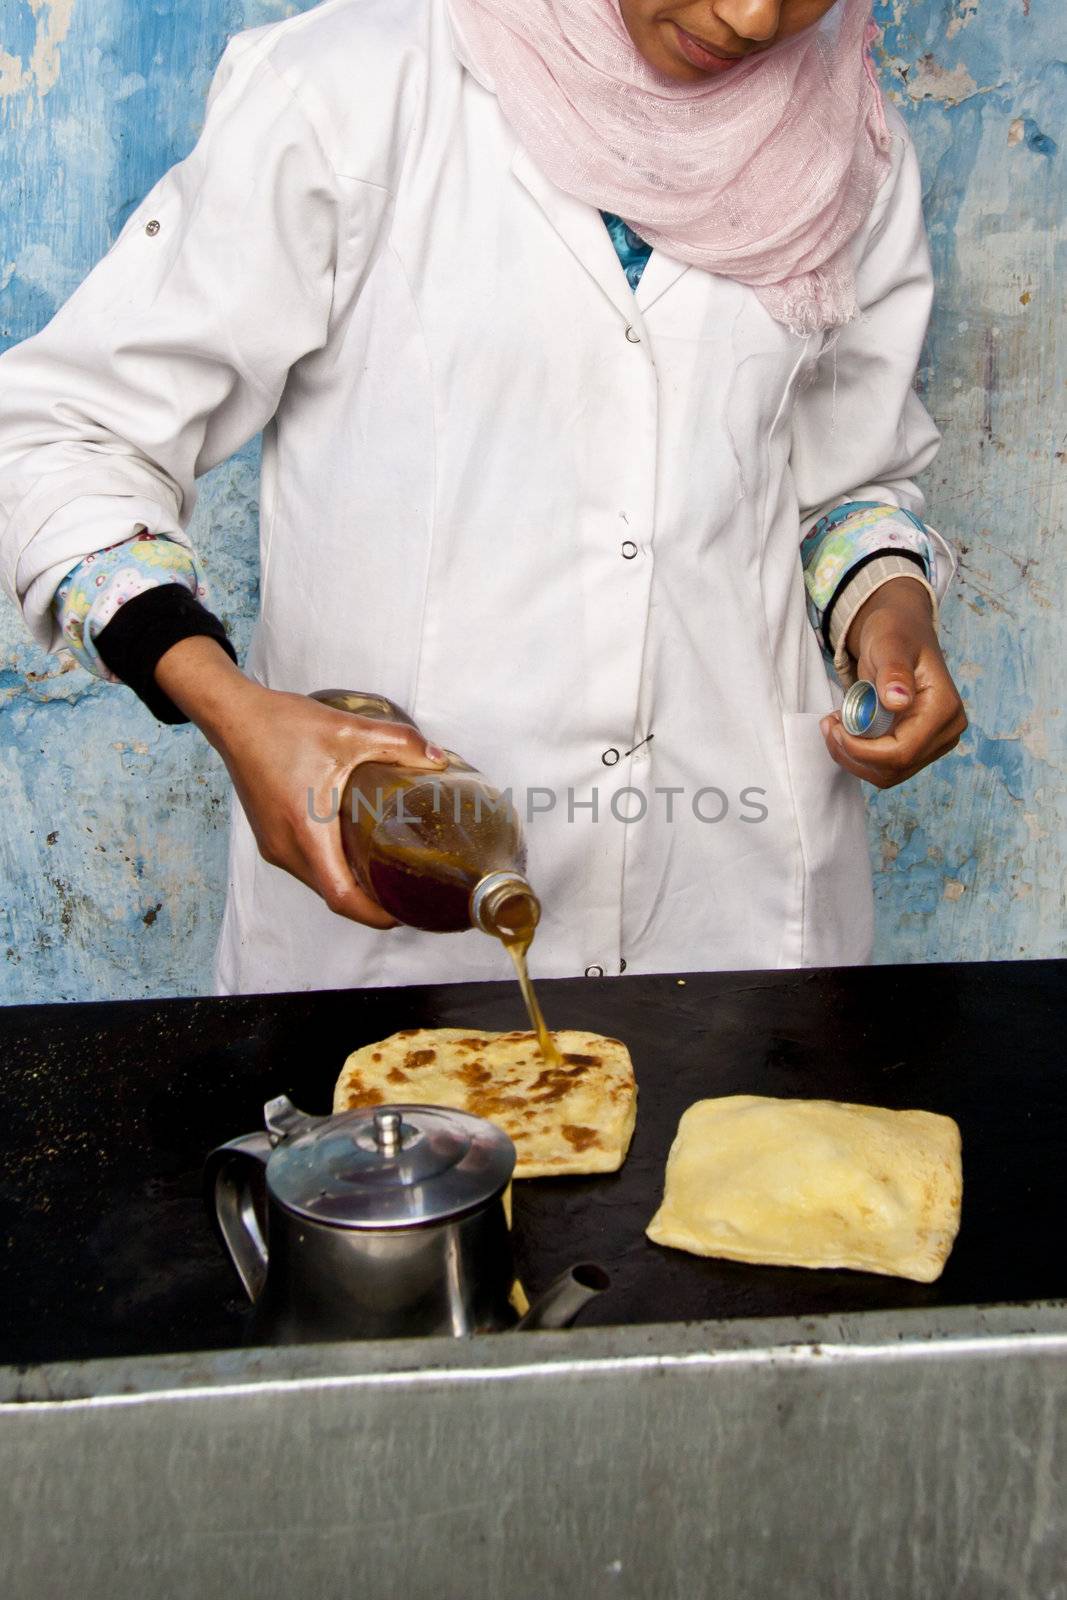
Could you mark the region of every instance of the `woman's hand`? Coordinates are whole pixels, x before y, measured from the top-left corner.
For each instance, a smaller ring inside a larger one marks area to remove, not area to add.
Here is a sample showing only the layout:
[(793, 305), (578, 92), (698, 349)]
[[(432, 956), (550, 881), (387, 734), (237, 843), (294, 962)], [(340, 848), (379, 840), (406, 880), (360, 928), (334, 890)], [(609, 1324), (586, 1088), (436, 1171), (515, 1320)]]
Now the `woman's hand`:
[(955, 747), (968, 724), (962, 702), (945, 664), (934, 629), (929, 596), (921, 584), (907, 578), (895, 578), (878, 588), (859, 610), (849, 630), (846, 646), (858, 665), (858, 677), (875, 682), (881, 702), (897, 716), (892, 730), (879, 739), (863, 739), (846, 734), (836, 711), (820, 723), (831, 756), (844, 769), (883, 790), (899, 784)]
[(383, 929), (397, 925), (357, 884), (343, 852), (336, 810), (347, 779), (353, 768), (370, 759), (425, 770), (441, 770), (447, 759), (412, 728), (345, 713), (301, 695), (269, 690), (247, 678), (212, 639), (191, 637), (170, 648), (157, 665), (155, 675), (160, 687), (201, 730), (222, 756), (265, 861), (287, 871), (320, 895), (332, 911), (367, 926)]

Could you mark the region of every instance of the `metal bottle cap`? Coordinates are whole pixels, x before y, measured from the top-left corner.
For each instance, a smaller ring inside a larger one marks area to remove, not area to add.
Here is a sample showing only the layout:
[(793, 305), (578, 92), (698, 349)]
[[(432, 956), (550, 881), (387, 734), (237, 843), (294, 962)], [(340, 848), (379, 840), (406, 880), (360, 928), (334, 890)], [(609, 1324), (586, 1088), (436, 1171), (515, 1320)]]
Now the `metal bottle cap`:
[(894, 714), (880, 702), (875, 684), (867, 680), (859, 680), (846, 691), (841, 710), (841, 721), (846, 732), (855, 737), (868, 738), (879, 738), (890, 730), (895, 719)]
[(285, 1210), (318, 1223), (354, 1229), (392, 1229), (444, 1221), (480, 1206), (505, 1188), (512, 1175), (516, 1159), (514, 1145), (502, 1129), (472, 1114), (443, 1108), (400, 1104), (344, 1113), (328, 1118), (304, 1118), (279, 1144), (268, 1162), (267, 1183), (271, 1195)]

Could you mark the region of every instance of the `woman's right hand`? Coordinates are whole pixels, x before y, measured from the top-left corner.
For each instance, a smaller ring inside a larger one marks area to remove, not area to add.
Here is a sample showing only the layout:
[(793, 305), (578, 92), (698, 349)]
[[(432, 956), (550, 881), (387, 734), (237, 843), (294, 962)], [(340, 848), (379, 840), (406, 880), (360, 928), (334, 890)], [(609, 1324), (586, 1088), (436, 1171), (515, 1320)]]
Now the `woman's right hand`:
[(158, 685), (201, 730), (222, 756), (265, 861), (287, 871), (320, 895), (333, 912), (370, 927), (385, 929), (397, 924), (356, 882), (343, 851), (337, 809), (347, 779), (353, 768), (370, 759), (424, 770), (442, 770), (447, 759), (414, 728), (342, 712), (303, 695), (270, 690), (245, 677), (213, 639), (193, 638), (181, 641), (164, 654), (154, 671)]

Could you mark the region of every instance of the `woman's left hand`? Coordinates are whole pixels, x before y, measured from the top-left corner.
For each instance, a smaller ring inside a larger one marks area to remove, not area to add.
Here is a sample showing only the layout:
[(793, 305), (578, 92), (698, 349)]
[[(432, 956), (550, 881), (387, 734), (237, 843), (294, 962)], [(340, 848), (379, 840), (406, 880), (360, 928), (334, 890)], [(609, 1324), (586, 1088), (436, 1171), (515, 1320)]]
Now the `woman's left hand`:
[(921, 584), (906, 578), (895, 578), (875, 591), (852, 620), (846, 646), (858, 665), (858, 678), (875, 682), (881, 702), (897, 716), (893, 728), (880, 739), (863, 739), (846, 734), (837, 711), (823, 719), (821, 725), (830, 755), (843, 769), (883, 790), (899, 784), (956, 747), (968, 723), (961, 700), (946, 665), (935, 633), (929, 596)]

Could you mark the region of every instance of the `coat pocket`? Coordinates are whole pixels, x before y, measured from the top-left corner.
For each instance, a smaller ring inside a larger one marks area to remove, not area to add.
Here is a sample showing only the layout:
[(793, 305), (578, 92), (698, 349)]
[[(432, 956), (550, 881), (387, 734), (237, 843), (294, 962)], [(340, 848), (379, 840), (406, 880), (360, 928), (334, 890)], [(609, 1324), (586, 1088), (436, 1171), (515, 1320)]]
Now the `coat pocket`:
[(826, 748), (820, 727), (821, 713), (785, 713), (783, 721), (790, 780), (802, 856), (800, 966), (864, 965), (870, 961), (873, 947), (873, 900), (869, 846), (861, 782), (835, 764)]

